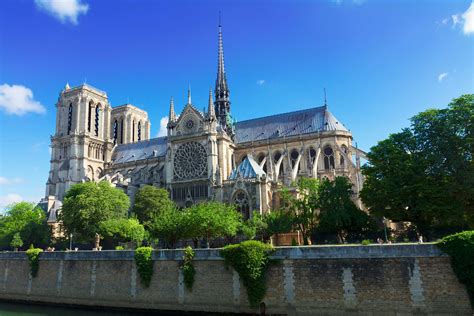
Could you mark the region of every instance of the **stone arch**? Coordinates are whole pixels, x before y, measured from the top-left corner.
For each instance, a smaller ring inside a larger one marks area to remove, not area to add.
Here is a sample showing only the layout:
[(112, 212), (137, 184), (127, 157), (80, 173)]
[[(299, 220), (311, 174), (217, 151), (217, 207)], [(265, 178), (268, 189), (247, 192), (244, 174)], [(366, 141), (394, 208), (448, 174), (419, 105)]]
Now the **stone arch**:
[(324, 159), (324, 169), (326, 170), (330, 170), (335, 169), (335, 161), (334, 152), (333, 148), (330, 145), (326, 145), (323, 149)]
[[(264, 152), (262, 152), (257, 155), (257, 160), (260, 165), (264, 159), (265, 159), (266, 155)], [(267, 172), (267, 162), (266, 160), (262, 167), (262, 168), (266, 174)]]
[(232, 202), (235, 206), (237, 211), (241, 213), (244, 220), (249, 219), (251, 214), (250, 213), (250, 208), (251, 204), (250, 202), (250, 198), (247, 192), (241, 189), (239, 190), (238, 190), (234, 193), (232, 198)]
[(94, 171), (92, 166), (88, 165), (87, 168), (86, 181), (95, 181), (94, 175)]

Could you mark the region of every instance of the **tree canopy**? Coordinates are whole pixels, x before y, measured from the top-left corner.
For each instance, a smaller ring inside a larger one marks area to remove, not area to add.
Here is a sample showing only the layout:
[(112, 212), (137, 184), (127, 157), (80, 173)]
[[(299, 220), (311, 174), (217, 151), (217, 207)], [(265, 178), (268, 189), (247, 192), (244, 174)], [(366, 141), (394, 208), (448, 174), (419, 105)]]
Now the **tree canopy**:
[(135, 202), (133, 208), (133, 212), (141, 223), (146, 227), (150, 226), (154, 219), (164, 212), (172, 209), (175, 207), (173, 201), (169, 198), (169, 194), (167, 190), (153, 186), (146, 185), (139, 189), (135, 196)]
[(86, 182), (73, 185), (66, 193), (61, 211), (58, 219), (62, 221), (67, 234), (73, 233), (76, 239), (82, 241), (89, 242), (93, 240), (95, 233), (101, 232), (101, 223), (105, 221), (117, 219), (126, 218), (128, 209), (130, 204), (128, 196), (122, 190), (112, 187), (107, 181), (102, 181), (98, 183), (92, 182)]
[(474, 227), (474, 95), (470, 94), (455, 99), (444, 109), (430, 109), (419, 114), (412, 118), (410, 127), (390, 136), (373, 147), (367, 156), (370, 163), (362, 168), (366, 179), (361, 195), (364, 204), (369, 207), (371, 213), (396, 221), (411, 221), (423, 235), (430, 236), (434, 229), (450, 227), (461, 229)]

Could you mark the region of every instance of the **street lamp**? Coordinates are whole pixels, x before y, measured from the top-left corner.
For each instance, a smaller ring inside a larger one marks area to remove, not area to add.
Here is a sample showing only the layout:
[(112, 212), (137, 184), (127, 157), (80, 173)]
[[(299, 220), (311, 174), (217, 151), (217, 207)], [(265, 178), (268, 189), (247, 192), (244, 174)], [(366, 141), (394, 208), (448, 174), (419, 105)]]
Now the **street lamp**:
[(70, 238), (70, 246), (69, 248), (72, 252), (72, 241), (73, 235), (71, 232), (69, 236)]

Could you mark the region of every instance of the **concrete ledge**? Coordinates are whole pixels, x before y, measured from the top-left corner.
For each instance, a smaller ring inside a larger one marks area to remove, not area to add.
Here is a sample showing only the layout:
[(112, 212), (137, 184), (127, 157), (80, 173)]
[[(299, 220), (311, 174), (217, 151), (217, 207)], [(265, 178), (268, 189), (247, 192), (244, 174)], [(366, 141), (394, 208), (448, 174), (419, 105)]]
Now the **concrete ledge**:
[[(280, 247), (276, 247), (276, 251), (272, 257), (274, 259), (348, 259), (381, 258), (425, 257), (434, 257), (447, 256), (434, 244), (426, 243), (424, 244), (408, 244), (374, 245), (364, 246), (360, 245), (320, 246)], [(123, 251), (107, 250), (105, 251), (90, 251), (64, 252), (60, 251), (54, 252), (43, 252), (40, 256), (40, 260), (134, 260), (134, 251)], [(153, 251), (153, 260), (178, 261), (182, 260), (184, 253), (182, 249), (165, 249)], [(221, 249), (195, 249), (195, 260), (223, 260), (219, 253)], [(25, 252), (4, 252), (0, 254), (0, 260), (4, 259), (13, 260), (23, 260), (27, 259)]]

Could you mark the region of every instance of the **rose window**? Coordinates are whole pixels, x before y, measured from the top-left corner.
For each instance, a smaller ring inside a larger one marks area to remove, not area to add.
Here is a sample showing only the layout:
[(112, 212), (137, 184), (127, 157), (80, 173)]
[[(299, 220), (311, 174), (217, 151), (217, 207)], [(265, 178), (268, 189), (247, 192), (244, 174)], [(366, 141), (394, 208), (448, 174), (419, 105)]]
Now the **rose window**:
[(181, 179), (188, 179), (199, 178), (207, 176), (207, 154), (204, 146), (196, 142), (189, 142), (183, 144), (179, 146), (175, 154), (174, 161), (174, 173), (176, 178)]

